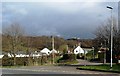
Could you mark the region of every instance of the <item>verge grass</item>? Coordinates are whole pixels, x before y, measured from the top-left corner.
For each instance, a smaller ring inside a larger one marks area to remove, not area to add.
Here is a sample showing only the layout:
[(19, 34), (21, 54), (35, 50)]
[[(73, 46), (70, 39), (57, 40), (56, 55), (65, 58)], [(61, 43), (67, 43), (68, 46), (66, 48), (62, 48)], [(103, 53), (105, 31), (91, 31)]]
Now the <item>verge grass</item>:
[(102, 65), (98, 65), (86, 66), (80, 66), (79, 69), (85, 69), (94, 70), (107, 71), (113, 71), (120, 72), (120, 64), (114, 64), (112, 68), (110, 68), (110, 64), (100, 64)]

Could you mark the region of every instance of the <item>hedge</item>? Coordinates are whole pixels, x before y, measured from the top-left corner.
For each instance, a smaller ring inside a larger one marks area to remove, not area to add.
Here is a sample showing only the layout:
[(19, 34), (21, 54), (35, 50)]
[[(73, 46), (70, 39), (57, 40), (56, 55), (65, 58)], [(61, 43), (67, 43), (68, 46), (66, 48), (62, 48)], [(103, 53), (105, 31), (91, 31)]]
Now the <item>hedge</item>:
[(61, 63), (72, 61), (76, 60), (76, 55), (74, 54), (64, 54), (62, 58), (61, 58), (56, 62)]

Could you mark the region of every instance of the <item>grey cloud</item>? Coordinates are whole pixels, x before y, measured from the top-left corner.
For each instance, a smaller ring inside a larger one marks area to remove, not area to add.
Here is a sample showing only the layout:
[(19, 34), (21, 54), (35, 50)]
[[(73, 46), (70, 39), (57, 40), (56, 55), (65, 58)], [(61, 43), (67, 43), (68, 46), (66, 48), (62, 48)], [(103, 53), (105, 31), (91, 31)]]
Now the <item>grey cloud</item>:
[[(70, 13), (69, 12), (65, 13), (67, 12), (64, 13), (64, 10), (59, 10), (59, 11), (55, 8), (48, 7), (41, 3), (18, 3), (19, 8), (23, 8), (23, 6), (25, 10), (26, 8), (27, 14), (23, 15), (25, 16), (19, 14), (9, 13), (9, 9), (5, 9), (7, 10), (3, 13), (3, 20), (9, 20), (11, 23), (15, 21), (20, 23), (30, 35), (59, 35), (66, 38), (73, 37), (88, 38), (92, 38), (94, 37), (93, 32), (97, 27), (98, 25), (99, 27), (100, 22), (104, 20), (105, 19), (109, 16), (106, 12), (106, 9), (103, 9), (103, 5), (105, 6), (107, 3), (98, 5), (94, 8), (90, 8), (82, 9), (83, 10), (78, 9), (79, 7), (75, 7), (79, 10), (78, 11)], [(70, 11), (70, 9), (68, 6), (67, 9), (68, 7)], [(78, 5), (80, 5), (79, 3)], [(6, 23), (5, 25), (7, 25)], [(17, 9), (17, 6), (16, 7)], [(60, 12), (61, 11), (63, 12)]]

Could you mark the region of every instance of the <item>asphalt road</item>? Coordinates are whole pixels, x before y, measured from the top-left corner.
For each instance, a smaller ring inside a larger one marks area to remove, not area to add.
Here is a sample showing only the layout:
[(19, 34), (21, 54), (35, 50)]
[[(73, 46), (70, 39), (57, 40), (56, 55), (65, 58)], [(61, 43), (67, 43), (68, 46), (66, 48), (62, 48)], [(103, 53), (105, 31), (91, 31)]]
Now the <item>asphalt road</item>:
[(75, 68), (77, 67), (63, 66), (26, 66), (26, 67), (12, 68), (3, 68), (2, 70), (3, 74), (112, 74), (114, 73), (105, 72), (91, 71), (83, 70), (79, 70)]
[(40, 76), (68, 76), (66, 75), (71, 76), (120, 76), (120, 75), (116, 73), (102, 72), (91, 71), (81, 70), (77, 70), (76, 67), (64, 66), (28, 66), (30, 67), (26, 67), (12, 68), (4, 68), (2, 69), (2, 73), (3, 75), (1, 76), (37, 76), (35, 75)]
[(8, 69), (3, 69), (2, 72), (2, 74), (61, 74), (56, 72), (50, 72), (40, 71), (36, 71), (30, 70), (32, 71), (28, 70), (20, 70)]
[(80, 60), (79, 58), (78, 62), (79, 60), (79, 63), (75, 65), (65, 66), (26, 66), (22, 67), (10, 68), (2, 68), (2, 76), (120, 76), (120, 74), (116, 73), (104, 72), (93, 71), (81, 70), (76, 69), (78, 66), (86, 64), (87, 65), (100, 65), (97, 63), (92, 63), (84, 60)]

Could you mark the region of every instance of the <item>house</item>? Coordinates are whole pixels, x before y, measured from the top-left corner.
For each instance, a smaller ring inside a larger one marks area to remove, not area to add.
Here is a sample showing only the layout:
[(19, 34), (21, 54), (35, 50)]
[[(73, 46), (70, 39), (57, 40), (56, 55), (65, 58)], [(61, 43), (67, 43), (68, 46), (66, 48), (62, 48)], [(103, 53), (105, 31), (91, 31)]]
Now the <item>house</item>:
[(54, 49), (50, 51), (52, 52), (50, 53), (59, 53)]
[(4, 55), (0, 55), (0, 59), (2, 59)]
[(86, 55), (89, 51), (93, 50), (95, 50), (91, 47), (86, 48), (88, 47), (84, 48), (83, 48), (85, 52)]
[(42, 53), (41, 53), (37, 51), (36, 51), (32, 53), (31, 53), (30, 57), (34, 57), (32, 58), (37, 57), (43, 56), (42, 55)]
[(78, 47), (74, 49), (74, 54), (84, 54), (84, 50), (79, 46)]
[(50, 55), (51, 53), (51, 51), (49, 49), (45, 48), (44, 49), (40, 51), (40, 53)]

